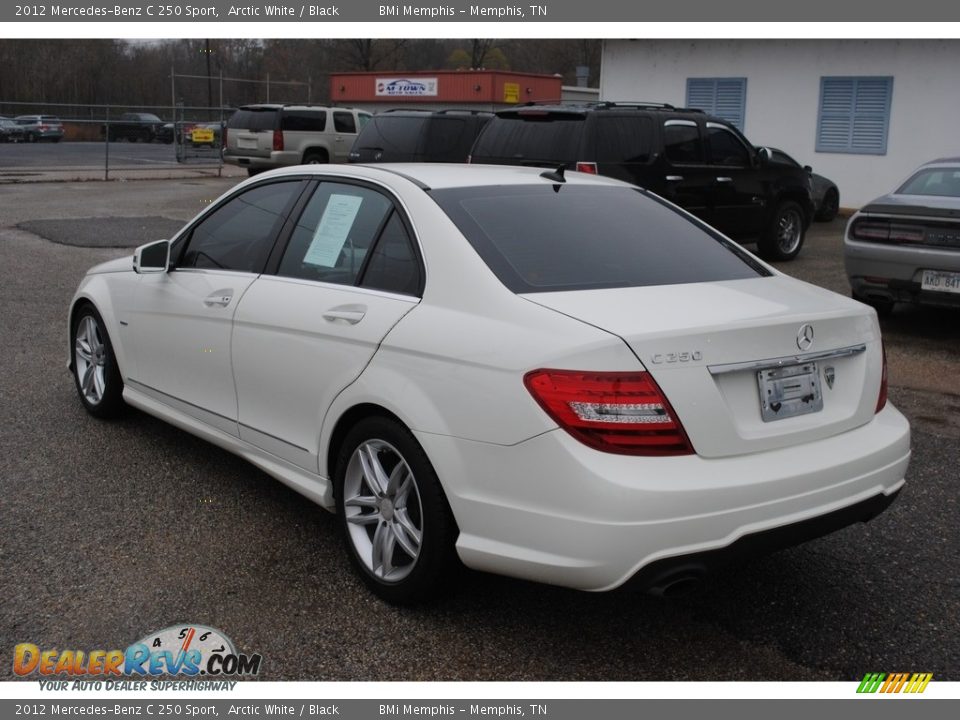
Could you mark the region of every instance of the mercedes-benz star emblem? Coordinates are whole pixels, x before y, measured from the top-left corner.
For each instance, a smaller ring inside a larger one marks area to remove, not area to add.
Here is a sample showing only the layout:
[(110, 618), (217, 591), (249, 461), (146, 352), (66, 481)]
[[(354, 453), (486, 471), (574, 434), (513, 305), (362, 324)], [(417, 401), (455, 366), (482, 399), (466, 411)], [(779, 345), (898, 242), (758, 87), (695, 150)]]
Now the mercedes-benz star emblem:
[(811, 324), (803, 324), (800, 328), (797, 334), (796, 340), (798, 348), (801, 350), (807, 350), (812, 346), (814, 338), (814, 330)]

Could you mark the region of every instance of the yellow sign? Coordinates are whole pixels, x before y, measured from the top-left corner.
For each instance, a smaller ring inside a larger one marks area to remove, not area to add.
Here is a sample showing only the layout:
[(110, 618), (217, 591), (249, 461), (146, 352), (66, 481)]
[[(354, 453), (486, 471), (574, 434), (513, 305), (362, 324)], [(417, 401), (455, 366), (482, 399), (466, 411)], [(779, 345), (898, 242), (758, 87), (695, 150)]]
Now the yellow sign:
[(191, 142), (195, 144), (214, 144), (214, 131), (209, 128), (193, 128), (191, 135)]
[(520, 85), (517, 83), (504, 83), (504, 103), (520, 103)]

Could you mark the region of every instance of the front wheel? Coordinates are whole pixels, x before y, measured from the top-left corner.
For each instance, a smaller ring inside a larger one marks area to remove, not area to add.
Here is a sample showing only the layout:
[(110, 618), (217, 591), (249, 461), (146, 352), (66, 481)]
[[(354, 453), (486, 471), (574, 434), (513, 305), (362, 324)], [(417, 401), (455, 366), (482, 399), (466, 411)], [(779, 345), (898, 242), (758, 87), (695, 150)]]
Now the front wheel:
[(87, 411), (96, 417), (105, 418), (117, 415), (124, 406), (122, 396), (123, 384), (112, 345), (101, 316), (92, 305), (86, 305), (77, 312), (72, 326), (73, 370), (75, 384), (82, 403)]
[(422, 601), (438, 594), (456, 566), (454, 546), (456, 526), (437, 476), (423, 449), (409, 431), (396, 421), (383, 417), (371, 417), (361, 421), (349, 432), (340, 450), (335, 470), (335, 491), (338, 515), (350, 558), (366, 584), (374, 593), (391, 603), (410, 604)]
[(804, 241), (805, 233), (804, 213), (799, 204), (794, 201), (787, 200), (779, 203), (775, 209), (768, 228), (758, 241), (758, 249), (760, 254), (764, 259), (772, 261), (781, 261), (792, 260), (799, 253)]

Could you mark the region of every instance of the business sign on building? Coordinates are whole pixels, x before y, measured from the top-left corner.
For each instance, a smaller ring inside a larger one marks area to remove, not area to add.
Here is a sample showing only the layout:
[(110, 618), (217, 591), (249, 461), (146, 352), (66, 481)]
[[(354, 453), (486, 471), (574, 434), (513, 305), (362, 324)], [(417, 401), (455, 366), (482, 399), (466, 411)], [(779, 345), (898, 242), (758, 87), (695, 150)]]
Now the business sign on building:
[(435, 97), (438, 93), (438, 81), (436, 77), (415, 77), (411, 78), (375, 78), (376, 97)]

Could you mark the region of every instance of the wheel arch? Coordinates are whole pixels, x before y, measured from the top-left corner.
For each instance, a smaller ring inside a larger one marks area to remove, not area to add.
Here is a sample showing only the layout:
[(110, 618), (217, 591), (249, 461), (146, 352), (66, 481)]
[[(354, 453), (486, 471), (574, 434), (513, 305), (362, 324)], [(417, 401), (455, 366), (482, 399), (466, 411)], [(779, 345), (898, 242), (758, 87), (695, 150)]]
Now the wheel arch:
[(404, 426), (409, 430), (410, 426), (395, 413), (383, 406), (372, 402), (361, 402), (350, 407), (341, 413), (332, 427), (325, 451), (321, 457), (325, 464), (320, 470), (321, 474), (327, 476), (332, 480), (335, 470), (336, 457), (339, 453), (347, 435), (354, 426), (366, 418), (378, 416), (390, 419)]
[(313, 153), (323, 154), (327, 158), (327, 162), (330, 162), (331, 154), (330, 149), (323, 145), (314, 145), (304, 148), (301, 154), (301, 163), (303, 163), (308, 156)]
[(91, 276), (85, 282), (72, 300), (68, 314), (67, 331), (67, 352), (68, 358), (67, 367), (72, 373), (73, 369), (73, 329), (75, 320), (80, 310), (85, 306), (89, 305), (100, 315), (106, 327), (119, 371), (122, 378), (126, 379), (128, 364), (123, 345), (120, 341), (119, 326), (114, 312), (110, 294), (107, 290), (105, 282), (97, 276)]
[(800, 206), (803, 213), (805, 230), (809, 227), (813, 220), (814, 214), (814, 205), (809, 193), (800, 188), (784, 188), (777, 196), (774, 202), (770, 208), (768, 222), (772, 220), (773, 214), (781, 203), (785, 201), (791, 201), (796, 202)]

